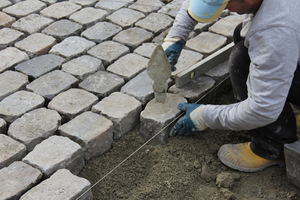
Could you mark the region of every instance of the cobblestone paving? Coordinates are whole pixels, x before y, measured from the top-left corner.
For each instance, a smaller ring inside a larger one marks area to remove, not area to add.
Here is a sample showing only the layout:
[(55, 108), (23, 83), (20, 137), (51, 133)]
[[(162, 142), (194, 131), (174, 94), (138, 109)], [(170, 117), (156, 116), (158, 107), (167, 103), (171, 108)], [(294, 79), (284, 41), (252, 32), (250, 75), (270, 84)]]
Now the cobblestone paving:
[[(155, 116), (157, 108), (152, 108), (153, 102), (146, 106), (153, 98), (152, 82), (145, 70), (155, 45), (161, 44), (168, 30), (171, 26), (183, 0), (163, 1), (154, 0), (0, 0), (0, 183), (0, 199), (32, 199), (32, 195), (42, 199), (58, 189), (70, 192), (56, 193), (54, 199), (75, 199), (90, 187), (89, 181), (77, 176), (87, 160), (104, 153), (110, 149), (112, 143), (127, 133), (138, 123), (142, 123), (141, 136), (151, 137), (142, 129), (155, 124), (159, 127), (163, 126), (175, 113), (165, 119)], [(231, 42), (234, 27), (242, 21), (242, 16), (224, 11), (221, 17), (215, 22), (197, 25), (189, 38), (176, 67), (180, 70), (187, 68)], [(181, 88), (177, 88), (170, 81), (170, 96), (174, 95), (174, 101), (194, 101), (221, 81), (228, 72), (226, 64), (215, 68)], [(93, 199), (91, 192), (87, 192), (82, 199)], [(146, 112), (151, 116), (151, 120), (147, 119)], [(61, 185), (62, 176), (65, 184)]]

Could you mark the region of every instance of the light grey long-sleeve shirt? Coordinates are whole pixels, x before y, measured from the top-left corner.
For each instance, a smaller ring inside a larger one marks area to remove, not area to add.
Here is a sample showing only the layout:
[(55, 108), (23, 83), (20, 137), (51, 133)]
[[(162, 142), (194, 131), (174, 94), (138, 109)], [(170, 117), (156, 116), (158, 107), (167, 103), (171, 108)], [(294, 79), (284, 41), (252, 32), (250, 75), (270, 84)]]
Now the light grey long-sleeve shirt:
[[(260, 127), (266, 125), (275, 121), (281, 113), (290, 88), (300, 55), (300, 11), (299, 13), (300, 4), (300, 0), (263, 0), (263, 2), (255, 15), (253, 16), (251, 24), (247, 33), (245, 41), (251, 61), (249, 74), (247, 82), (248, 98), (241, 102), (228, 105), (205, 105), (202, 111), (202, 119), (209, 128), (216, 129), (248, 130)], [(184, 7), (188, 0), (186, 0), (181, 9), (180, 14), (176, 19), (174, 23), (174, 28), (171, 29), (168, 37), (176, 36), (185, 39), (187, 38), (187, 33), (195, 23), (192, 19), (185, 20), (189, 17)], [(190, 25), (181, 26), (186, 23)]]

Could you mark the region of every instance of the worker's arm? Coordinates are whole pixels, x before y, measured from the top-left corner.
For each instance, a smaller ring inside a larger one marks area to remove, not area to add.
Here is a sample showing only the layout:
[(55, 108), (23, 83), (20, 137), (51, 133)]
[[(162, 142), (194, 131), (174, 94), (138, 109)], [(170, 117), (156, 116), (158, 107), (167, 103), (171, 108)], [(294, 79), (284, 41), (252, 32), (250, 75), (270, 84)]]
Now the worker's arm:
[(197, 23), (197, 22), (190, 17), (187, 12), (187, 7), (189, 0), (185, 0), (182, 5), (180, 10), (176, 16), (173, 25), (170, 30), (163, 43), (162, 46), (166, 53), (169, 62), (171, 66), (172, 71), (176, 71), (176, 68), (174, 67), (177, 62), (181, 52), (190, 33), (194, 28)]
[(273, 122), (276, 120), (282, 111), (284, 105), (294, 76), (294, 72), (297, 66), (297, 62), (299, 57), (299, 37), (297, 41), (297, 32), (289, 28), (279, 27), (272, 27), (274, 28), (265, 29), (248, 36), (249, 51), (249, 55), (251, 59), (250, 70), (247, 83), (248, 95), (247, 99), (239, 103), (228, 105), (206, 105), (201, 111), (203, 120), (208, 127), (214, 129), (248, 130), (264, 126)]

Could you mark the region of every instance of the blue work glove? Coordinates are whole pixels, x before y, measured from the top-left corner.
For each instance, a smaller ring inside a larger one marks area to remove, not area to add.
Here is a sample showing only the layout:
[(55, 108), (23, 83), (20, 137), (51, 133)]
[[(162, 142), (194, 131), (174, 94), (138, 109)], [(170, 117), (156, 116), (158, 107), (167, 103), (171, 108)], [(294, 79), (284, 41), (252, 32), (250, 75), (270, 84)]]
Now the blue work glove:
[(190, 113), (201, 105), (201, 104), (200, 104), (181, 103), (177, 105), (177, 108), (182, 111), (185, 111), (186, 113), (185, 115), (178, 120), (172, 128), (169, 134), (171, 136), (175, 136), (176, 134), (181, 135), (182, 135), (189, 132), (196, 131), (198, 130), (193, 122), (190, 117)]
[(176, 68), (175, 66), (177, 62), (181, 52), (185, 44), (185, 42), (183, 39), (177, 38), (167, 38), (163, 41), (165, 41), (162, 45), (163, 48), (165, 52), (168, 59), (168, 61), (171, 66), (171, 70), (174, 71), (176, 70)]

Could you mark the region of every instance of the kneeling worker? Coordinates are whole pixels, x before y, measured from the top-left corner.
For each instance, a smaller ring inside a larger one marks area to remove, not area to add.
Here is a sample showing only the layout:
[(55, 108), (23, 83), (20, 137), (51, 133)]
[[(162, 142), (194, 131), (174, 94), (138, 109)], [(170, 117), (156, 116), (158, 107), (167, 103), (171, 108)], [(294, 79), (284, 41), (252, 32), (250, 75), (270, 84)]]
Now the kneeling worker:
[(162, 46), (164, 48), (170, 64), (174, 67), (187, 38), (198, 22), (206, 23), (216, 19), (224, 9), (246, 15), (245, 21), (234, 30), (234, 41), (235, 45), (229, 59), (229, 73), (235, 97), (240, 102), (226, 105), (179, 104), (178, 108), (187, 113), (179, 119), (171, 130), (170, 136), (179, 135), (196, 130), (201, 131), (207, 129), (246, 130), (250, 131), (252, 136), (252, 142), (237, 144), (226, 144), (219, 149), (218, 156), (222, 163), (234, 169), (246, 172), (254, 172), (259, 171), (269, 166), (275, 165), (284, 160), (283, 145), (297, 140), (297, 131), (295, 115), (290, 103), (300, 106), (300, 55), (300, 10), (300, 0), (185, 0)]

